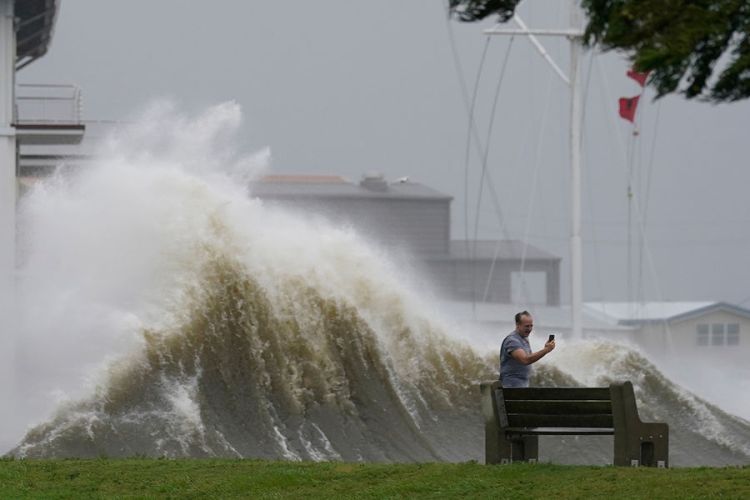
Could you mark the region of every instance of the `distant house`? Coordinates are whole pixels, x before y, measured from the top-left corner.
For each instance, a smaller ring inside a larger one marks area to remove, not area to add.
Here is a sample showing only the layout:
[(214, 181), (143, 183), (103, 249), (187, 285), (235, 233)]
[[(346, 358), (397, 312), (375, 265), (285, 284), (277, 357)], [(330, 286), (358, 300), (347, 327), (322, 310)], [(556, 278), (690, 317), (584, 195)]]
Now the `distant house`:
[(430, 282), (437, 294), (448, 299), (478, 302), (511, 303), (513, 298), (513, 274), (535, 275), (542, 283), (539, 304), (557, 306), (560, 302), (560, 258), (535, 247), (516, 240), (479, 241), (452, 240), (450, 236), (450, 216), (452, 197), (405, 178), (390, 183), (380, 174), (365, 174), (359, 183), (353, 183), (341, 177), (325, 175), (270, 175), (251, 183), (249, 190), (252, 195), (265, 201), (308, 213), (312, 212), (322, 215), (335, 222), (352, 226), (367, 238), (394, 250), (403, 250), (413, 257), (413, 263)]
[(617, 325), (632, 327), (631, 332), (624, 332), (620, 338), (626, 338), (640, 346), (647, 351), (660, 356), (673, 356), (689, 358), (720, 358), (732, 363), (745, 362), (750, 354), (750, 310), (724, 302), (656, 302), (636, 303), (614, 302), (587, 302), (584, 307), (586, 313)]

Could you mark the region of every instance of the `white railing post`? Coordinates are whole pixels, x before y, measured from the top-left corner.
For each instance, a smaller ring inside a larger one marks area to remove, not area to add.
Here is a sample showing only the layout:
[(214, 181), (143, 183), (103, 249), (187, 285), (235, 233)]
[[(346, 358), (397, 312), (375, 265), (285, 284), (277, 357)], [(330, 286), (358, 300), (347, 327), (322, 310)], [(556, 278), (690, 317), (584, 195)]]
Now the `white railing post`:
[[(15, 302), (16, 200), (17, 193), (16, 176), (16, 139), (14, 125), (14, 98), (16, 46), (14, 7), (14, 0), (0, 0), (0, 422), (9, 423), (13, 409), (13, 393), (15, 385)], [(8, 426), (4, 424), (0, 429), (0, 433), (5, 433)], [(0, 434), (0, 442), (9, 438), (3, 434)]]

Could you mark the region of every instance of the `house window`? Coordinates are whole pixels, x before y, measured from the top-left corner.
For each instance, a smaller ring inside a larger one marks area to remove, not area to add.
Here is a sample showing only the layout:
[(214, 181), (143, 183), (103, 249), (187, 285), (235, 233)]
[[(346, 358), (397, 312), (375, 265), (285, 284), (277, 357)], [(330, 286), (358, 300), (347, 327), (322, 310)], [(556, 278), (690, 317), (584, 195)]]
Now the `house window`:
[(733, 323), (731, 324), (727, 324), (726, 329), (726, 345), (730, 346), (734, 346), (739, 345), (739, 323)]
[(725, 325), (722, 323), (715, 323), (711, 325), (711, 346), (719, 346), (724, 345), (724, 337)]
[(697, 346), (709, 346), (709, 324), (697, 324)]
[(739, 323), (715, 323), (711, 324), (697, 324), (697, 346), (737, 346), (740, 342), (740, 327)]

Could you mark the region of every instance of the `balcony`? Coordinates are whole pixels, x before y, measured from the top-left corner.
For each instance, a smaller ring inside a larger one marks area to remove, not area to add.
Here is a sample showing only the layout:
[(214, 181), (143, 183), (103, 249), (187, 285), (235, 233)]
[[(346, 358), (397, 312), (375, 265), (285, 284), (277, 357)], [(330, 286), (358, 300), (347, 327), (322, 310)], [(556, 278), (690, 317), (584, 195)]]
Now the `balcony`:
[(82, 110), (81, 91), (76, 85), (41, 84), (18, 84), (16, 88), (16, 120), (14, 124), (17, 141), (20, 146), (76, 145), (81, 143), (86, 128), (81, 119)]

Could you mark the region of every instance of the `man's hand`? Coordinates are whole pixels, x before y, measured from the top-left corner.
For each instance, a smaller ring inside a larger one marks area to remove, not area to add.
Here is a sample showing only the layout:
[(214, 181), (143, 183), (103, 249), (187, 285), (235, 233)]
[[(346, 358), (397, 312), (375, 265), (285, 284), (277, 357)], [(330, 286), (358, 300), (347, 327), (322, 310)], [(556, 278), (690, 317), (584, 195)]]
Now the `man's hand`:
[(537, 361), (555, 348), (555, 341), (553, 340), (547, 342), (542, 350), (540, 350), (529, 355), (521, 348), (517, 349), (511, 353), (512, 357), (521, 363), (525, 365), (529, 365)]

